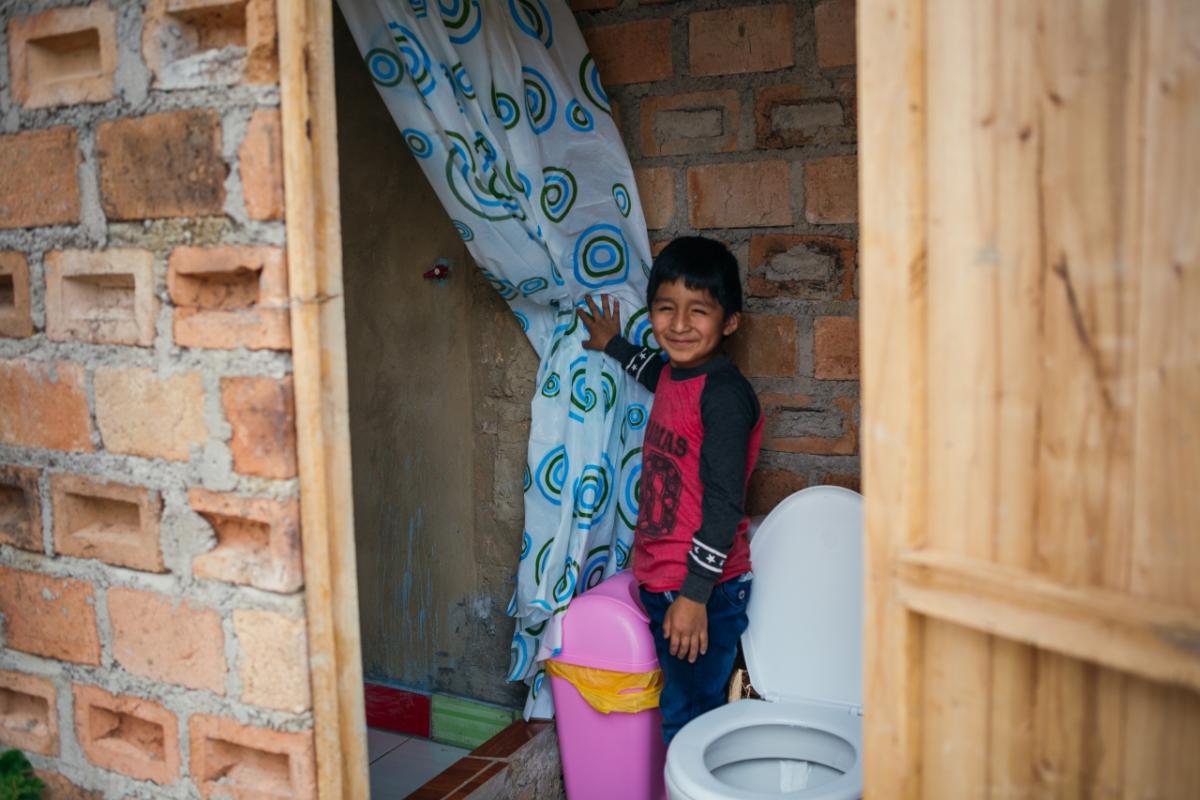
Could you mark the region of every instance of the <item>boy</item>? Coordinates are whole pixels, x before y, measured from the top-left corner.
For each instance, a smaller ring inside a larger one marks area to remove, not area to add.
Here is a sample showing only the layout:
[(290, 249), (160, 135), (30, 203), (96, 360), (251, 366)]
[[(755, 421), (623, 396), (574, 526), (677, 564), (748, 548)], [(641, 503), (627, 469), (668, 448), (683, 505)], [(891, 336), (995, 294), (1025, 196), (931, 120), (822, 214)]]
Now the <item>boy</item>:
[(722, 704), (740, 636), (747, 626), (746, 608), (751, 587), (746, 515), (743, 509), (746, 483), (758, 455), (763, 418), (752, 387), (718, 347), (739, 327), (742, 299), (737, 261), (721, 243), (700, 237), (682, 237), (671, 242), (654, 261), (647, 290), (650, 323), (656, 340), (670, 359), (666, 363), (655, 350), (635, 346), (620, 336), (619, 303), (605, 295), (599, 307), (590, 296), (580, 315), (590, 337), (583, 347), (605, 352), (656, 395), (644, 440), (638, 522), (634, 541), (633, 568), (651, 624), (665, 681), (660, 703), (664, 738), (668, 744), (684, 723)]

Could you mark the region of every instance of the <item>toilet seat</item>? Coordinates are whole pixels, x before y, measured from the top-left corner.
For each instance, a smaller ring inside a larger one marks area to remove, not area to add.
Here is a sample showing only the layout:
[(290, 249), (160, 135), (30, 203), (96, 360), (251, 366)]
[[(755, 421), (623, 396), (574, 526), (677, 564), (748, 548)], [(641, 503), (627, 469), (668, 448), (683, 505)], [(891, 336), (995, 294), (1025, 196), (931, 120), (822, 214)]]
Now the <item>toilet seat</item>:
[[(672, 741), (665, 777), (671, 796), (695, 800), (724, 799), (787, 798), (791, 800), (858, 800), (862, 787), (861, 742), (862, 733), (861, 718), (844, 708), (816, 703), (779, 701), (742, 700), (705, 714), (705, 725), (685, 725)], [(792, 791), (758, 791), (740, 788), (720, 779), (714, 773), (731, 764), (758, 759), (807, 761), (837, 769), (842, 775), (817, 785)]]

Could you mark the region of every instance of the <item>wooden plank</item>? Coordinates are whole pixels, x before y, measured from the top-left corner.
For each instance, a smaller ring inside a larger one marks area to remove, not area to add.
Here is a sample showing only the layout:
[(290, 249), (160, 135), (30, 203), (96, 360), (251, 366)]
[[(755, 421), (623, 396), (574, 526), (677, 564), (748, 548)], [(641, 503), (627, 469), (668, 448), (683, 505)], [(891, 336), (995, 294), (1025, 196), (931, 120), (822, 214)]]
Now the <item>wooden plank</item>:
[(1168, 605), (1098, 588), (1068, 586), (1027, 571), (944, 552), (922, 550), (899, 555), (897, 578), (900, 598), (912, 610), (933, 617), (1151, 679), (1200, 689), (1200, 618), (1190, 608)]
[(307, 620), (319, 797), (357, 799), (369, 796), (353, 529), (338, 190), (332, 42), (332, 6), (329, 0), (299, 0), (277, 3), (287, 245)]
[[(991, 130), (976, 123), (990, 111), (992, 80), (997, 68), (994, 37), (984, 29), (992, 27), (984, 5), (943, 0), (928, 0), (927, 5), (927, 117), (928, 161), (928, 312), (927, 363), (938, 365), (928, 373), (927, 411), (928, 491), (927, 539), (928, 546), (986, 560), (993, 555), (991, 528), (997, 495), (997, 420), (994, 399), (1002, 378), (993, 335), (999, 324), (998, 304), (994, 302), (998, 272), (993, 241), (995, 157)], [(925, 627), (925, 701), (923, 709), (923, 795), (932, 798), (966, 796), (988, 783), (992, 645), (987, 636), (971, 628), (930, 621)]]
[(862, 265), (862, 349), (863, 473), (866, 537), (864, 649), (864, 704), (872, 711), (864, 717), (864, 789), (870, 797), (914, 798), (920, 794), (921, 623), (898, 602), (891, 570), (895, 552), (920, 543), (925, 527), (924, 414), (926, 385), (924, 303), (925, 267), (924, 9), (921, 0), (861, 0), (858, 13), (861, 253)]

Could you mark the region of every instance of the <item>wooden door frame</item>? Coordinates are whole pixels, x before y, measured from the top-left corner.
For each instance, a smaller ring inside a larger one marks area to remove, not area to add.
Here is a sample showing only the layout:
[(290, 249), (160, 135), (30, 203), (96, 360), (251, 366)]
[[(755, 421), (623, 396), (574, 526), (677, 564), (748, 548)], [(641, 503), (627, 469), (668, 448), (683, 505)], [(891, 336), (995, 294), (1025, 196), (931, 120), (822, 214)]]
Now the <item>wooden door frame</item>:
[(353, 514), (338, 171), (332, 23), (333, 0), (288, 0), (277, 4), (287, 252), (308, 644), (318, 797), (355, 800), (369, 796)]

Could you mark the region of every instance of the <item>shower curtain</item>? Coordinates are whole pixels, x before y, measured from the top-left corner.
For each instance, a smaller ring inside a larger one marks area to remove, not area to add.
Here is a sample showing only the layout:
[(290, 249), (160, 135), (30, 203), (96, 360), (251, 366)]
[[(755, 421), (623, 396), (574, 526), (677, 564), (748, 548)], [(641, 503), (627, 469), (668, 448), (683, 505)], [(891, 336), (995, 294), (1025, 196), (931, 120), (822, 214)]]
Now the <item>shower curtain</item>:
[(605, 356), (581, 348), (587, 334), (574, 312), (588, 294), (611, 294), (621, 301), (625, 337), (634, 342), (653, 344), (643, 300), (650, 259), (646, 228), (631, 168), (594, 63), (565, 0), (338, 0), (377, 89), (479, 268), (510, 306), (540, 360), (524, 479), (525, 522), (515, 590), (507, 612), (516, 619), (508, 678), (528, 683), (525, 717), (550, 717), (553, 709), (542, 664), (561, 644), (561, 614), (574, 596), (627, 565), (636, 518), (643, 432), (652, 398)]

